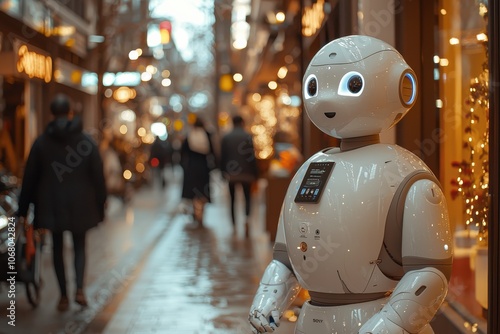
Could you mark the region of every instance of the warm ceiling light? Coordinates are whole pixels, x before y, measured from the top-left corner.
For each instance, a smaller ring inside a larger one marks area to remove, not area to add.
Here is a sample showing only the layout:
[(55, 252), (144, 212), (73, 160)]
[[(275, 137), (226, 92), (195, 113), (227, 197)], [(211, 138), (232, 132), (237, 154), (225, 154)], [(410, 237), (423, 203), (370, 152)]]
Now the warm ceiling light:
[(149, 72), (145, 72), (141, 73), (141, 80), (144, 81), (148, 81), (152, 79), (152, 74)]
[(156, 74), (158, 70), (154, 65), (149, 65), (146, 67), (146, 71), (152, 74)]
[(233, 42), (233, 47), (238, 50), (244, 49), (247, 45), (247, 42), (250, 35), (250, 25), (248, 22), (244, 21), (236, 21), (231, 24), (231, 35)]
[(244, 39), (238, 39), (234, 41), (232, 45), (233, 45), (233, 48), (237, 50), (241, 50), (247, 47), (247, 41)]
[(171, 79), (167, 78), (164, 78), (161, 82), (162, 86), (167, 87), (169, 87), (170, 86), (172, 82)]
[(120, 114), (120, 119), (123, 121), (128, 122), (132, 122), (136, 120), (136, 116), (135, 112), (130, 109), (125, 109), (127, 110), (123, 110)]
[(233, 80), (236, 82), (241, 82), (243, 79), (243, 77), (241, 73), (235, 73), (233, 76)]
[(57, 26), (59, 27), (54, 27), (52, 31), (52, 34), (58, 36), (70, 36), (74, 34), (76, 29), (74, 26)]
[(116, 89), (113, 94), (113, 98), (117, 101), (121, 103), (125, 103), (131, 99), (135, 98), (135, 91), (131, 89), (128, 87), (121, 87), (117, 89)]
[(133, 50), (129, 52), (129, 56), (128, 54), (130, 60), (137, 60), (139, 58), (139, 54), (137, 50)]
[(282, 66), (278, 71), (277, 75), (280, 79), (284, 79), (286, 77), (288, 70), (286, 66)]
[(277, 23), (282, 23), (284, 22), (286, 17), (284, 12), (279, 12), (275, 15)]
[(146, 135), (146, 133), (147, 133), (145, 128), (144, 127), (140, 127), (137, 131), (138, 136), (142, 137)]
[(488, 40), (487, 35), (485, 33), (481, 33), (477, 35), (476, 36), (476, 37), (478, 41), (482, 41), (484, 42)]

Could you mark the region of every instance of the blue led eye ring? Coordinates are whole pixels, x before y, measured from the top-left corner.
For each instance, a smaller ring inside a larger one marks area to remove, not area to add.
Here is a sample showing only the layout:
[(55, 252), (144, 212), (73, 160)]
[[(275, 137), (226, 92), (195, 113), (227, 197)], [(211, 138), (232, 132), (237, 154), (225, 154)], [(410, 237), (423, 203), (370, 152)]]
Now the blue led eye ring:
[(415, 75), (411, 72), (407, 71), (408, 72), (403, 73), (400, 84), (400, 97), (403, 105), (407, 106), (411, 106), (415, 102), (417, 94), (417, 83)]

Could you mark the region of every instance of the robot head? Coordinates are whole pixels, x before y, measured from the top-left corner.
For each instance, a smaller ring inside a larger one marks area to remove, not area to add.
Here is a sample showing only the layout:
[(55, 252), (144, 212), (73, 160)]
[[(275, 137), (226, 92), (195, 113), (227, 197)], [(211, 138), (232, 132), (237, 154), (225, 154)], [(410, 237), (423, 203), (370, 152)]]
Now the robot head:
[(417, 96), (417, 81), (415, 73), (406, 63), (401, 55), (390, 45), (378, 39), (366, 36), (353, 35), (334, 40), (323, 47), (312, 59), (305, 73), (303, 83), (303, 94), (306, 113), (313, 123), (322, 131), (331, 136), (342, 139), (378, 134), (396, 124), (414, 104)]

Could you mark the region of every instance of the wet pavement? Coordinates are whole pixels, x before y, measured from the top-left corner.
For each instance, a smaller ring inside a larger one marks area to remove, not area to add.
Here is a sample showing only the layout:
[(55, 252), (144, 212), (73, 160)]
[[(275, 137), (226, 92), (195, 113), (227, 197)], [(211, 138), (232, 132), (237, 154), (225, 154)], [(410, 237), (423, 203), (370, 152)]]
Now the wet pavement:
[[(251, 217), (251, 238), (244, 239), (241, 222), (235, 237), (231, 226), (227, 190), (217, 176), (213, 183), (214, 202), (206, 206), (204, 229), (194, 227), (189, 215), (185, 214), (180, 199), (180, 185), (182, 170), (167, 171), (169, 183), (165, 190), (149, 185), (136, 194), (128, 207), (112, 200), (108, 208), (108, 217), (105, 223), (89, 232), (86, 289), (89, 306), (83, 309), (73, 303), (69, 312), (61, 313), (55, 309), (59, 297), (51, 262), (50, 245), (45, 246), (43, 253), (43, 284), (40, 307), (33, 309), (28, 303), (21, 284), (16, 285), (16, 327), (9, 326), (5, 311), (9, 301), (6, 289), (0, 289), (0, 333), (87, 333), (187, 333), (194, 334), (229, 333), (236, 334), (251, 333), (247, 315), (261, 276), (271, 257), (271, 244), (264, 228), (265, 207), (262, 186), (254, 195), (254, 205)], [(285, 319), (276, 334), (293, 333), (293, 324)], [(73, 282), (72, 271), (68, 269), (68, 281)], [(69, 292), (74, 291), (74, 286), (69, 286)], [(240, 215), (239, 222), (244, 221)]]

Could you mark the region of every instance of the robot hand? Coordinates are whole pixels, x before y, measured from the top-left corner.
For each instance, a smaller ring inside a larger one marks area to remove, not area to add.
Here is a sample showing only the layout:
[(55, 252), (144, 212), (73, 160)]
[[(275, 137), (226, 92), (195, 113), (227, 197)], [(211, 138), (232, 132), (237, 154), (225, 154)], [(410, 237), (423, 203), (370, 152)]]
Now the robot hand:
[(279, 323), (280, 319), (279, 311), (275, 309), (271, 310), (269, 309), (274, 308), (272, 304), (269, 304), (266, 311), (265, 309), (259, 310), (252, 307), (249, 317), (250, 324), (253, 326), (252, 330), (254, 334), (267, 333), (273, 332), (279, 327)]
[(301, 289), (294, 274), (282, 263), (274, 259), (268, 266), (265, 271), (252, 304), (249, 315), (249, 321), (253, 328), (254, 334), (261, 333), (267, 333), (274, 332), (278, 327), (280, 323), (279, 321), (284, 311), (293, 301)]

